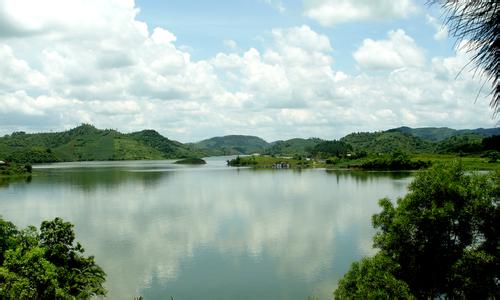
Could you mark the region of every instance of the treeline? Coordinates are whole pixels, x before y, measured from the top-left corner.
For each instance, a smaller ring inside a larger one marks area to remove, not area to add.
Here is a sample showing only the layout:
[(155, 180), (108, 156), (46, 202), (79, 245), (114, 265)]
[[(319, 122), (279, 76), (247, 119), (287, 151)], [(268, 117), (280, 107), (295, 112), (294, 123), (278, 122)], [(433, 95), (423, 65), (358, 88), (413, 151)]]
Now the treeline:
[(420, 160), (414, 160), (410, 159), (409, 155), (405, 153), (401, 152), (395, 152), (389, 155), (385, 155), (366, 161), (361, 164), (361, 169), (370, 170), (416, 170), (426, 168), (430, 166), (432, 162)]

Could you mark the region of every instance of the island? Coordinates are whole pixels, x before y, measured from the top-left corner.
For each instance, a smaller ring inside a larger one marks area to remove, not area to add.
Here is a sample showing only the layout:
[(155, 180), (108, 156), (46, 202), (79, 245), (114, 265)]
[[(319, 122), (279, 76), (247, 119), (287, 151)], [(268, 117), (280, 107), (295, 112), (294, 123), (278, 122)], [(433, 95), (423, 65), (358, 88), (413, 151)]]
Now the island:
[(206, 164), (206, 161), (200, 158), (185, 158), (187, 159), (183, 159), (176, 161), (175, 160), (175, 164), (180, 164), (195, 165), (199, 165)]

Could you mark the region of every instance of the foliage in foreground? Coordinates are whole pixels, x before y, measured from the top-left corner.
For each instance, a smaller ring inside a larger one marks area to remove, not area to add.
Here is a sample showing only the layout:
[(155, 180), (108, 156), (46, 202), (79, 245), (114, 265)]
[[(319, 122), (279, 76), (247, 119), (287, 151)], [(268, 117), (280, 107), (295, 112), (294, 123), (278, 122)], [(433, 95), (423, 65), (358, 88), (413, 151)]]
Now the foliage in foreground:
[(394, 274), (400, 267), (392, 260), (385, 256), (379, 253), (373, 257), (363, 259), (359, 262), (354, 262), (349, 270), (339, 282), (339, 287), (335, 292), (335, 297), (342, 299), (396, 299), (400, 298), (409, 299), (413, 297), (410, 292), (407, 284), (403, 281), (395, 277)]
[(466, 174), (458, 162), (445, 166), (436, 166), (418, 174), (409, 187), (409, 193), (403, 198), (398, 199), (396, 207), (387, 199), (380, 200), (382, 212), (373, 216), (373, 225), (380, 230), (374, 238), (375, 246), (381, 250), (375, 257), (365, 259), (352, 265), (350, 270), (340, 281), (337, 289), (334, 294), (336, 299), (365, 298), (435, 298), (439, 297), (481, 299), (499, 297), (499, 271), (500, 273), (498, 223), (499, 225), (500, 174)]
[(74, 243), (75, 237), (72, 224), (57, 218), (51, 221), (43, 221), (39, 230), (32, 226), (19, 230), (13, 223), (0, 219), (0, 299), (88, 299), (94, 296), (107, 294), (103, 284), (105, 280), (105, 273), (95, 262), (93, 256), (85, 257), (83, 247), (78, 243)]

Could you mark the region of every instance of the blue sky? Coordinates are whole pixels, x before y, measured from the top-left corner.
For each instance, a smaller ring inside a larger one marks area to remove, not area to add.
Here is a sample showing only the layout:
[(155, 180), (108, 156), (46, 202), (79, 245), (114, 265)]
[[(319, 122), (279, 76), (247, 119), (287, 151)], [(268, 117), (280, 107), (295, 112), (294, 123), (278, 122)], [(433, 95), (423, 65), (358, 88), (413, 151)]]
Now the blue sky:
[(0, 70), (5, 76), (0, 77), (0, 135), (20, 130), (31, 132), (68, 129), (83, 123), (91, 123), (100, 128), (113, 128), (125, 132), (152, 128), (170, 138), (186, 142), (229, 134), (245, 134), (258, 135), (269, 141), (297, 137), (339, 138), (351, 132), (383, 130), (400, 126), (446, 126), (454, 128), (494, 127), (496, 123), (489, 106), (488, 83), (469, 68), (463, 69), (472, 55), (457, 46), (443, 25), (439, 6), (429, 7), (416, 0), (294, 0), (195, 1), (109, 0), (0, 0)]
[(384, 38), (387, 32), (396, 28), (402, 28), (429, 52), (436, 56), (448, 56), (453, 54), (454, 46), (454, 39), (449, 38), (438, 41), (432, 38), (436, 29), (427, 23), (425, 18), (428, 14), (442, 21), (440, 9), (423, 5), (419, 6), (421, 12), (403, 19), (389, 19), (373, 21), (360, 21), (343, 23), (330, 27), (324, 27), (314, 20), (303, 15), (304, 6), (302, 1), (281, 1), (285, 11), (279, 11), (275, 4), (270, 4), (264, 0), (223, 1), (168, 1), (140, 0), (135, 2), (140, 11), (138, 19), (143, 20), (153, 27), (159, 26), (171, 30), (178, 38), (178, 44), (190, 47), (190, 52), (195, 59), (207, 59), (226, 49), (224, 45), (224, 40), (234, 40), (242, 51), (251, 47), (262, 48), (262, 41), (270, 29), (307, 25), (316, 32), (326, 35), (330, 38), (336, 56), (335, 67), (344, 70), (355, 71), (355, 63), (352, 58), (352, 54), (360, 45), (365, 38), (380, 39)]

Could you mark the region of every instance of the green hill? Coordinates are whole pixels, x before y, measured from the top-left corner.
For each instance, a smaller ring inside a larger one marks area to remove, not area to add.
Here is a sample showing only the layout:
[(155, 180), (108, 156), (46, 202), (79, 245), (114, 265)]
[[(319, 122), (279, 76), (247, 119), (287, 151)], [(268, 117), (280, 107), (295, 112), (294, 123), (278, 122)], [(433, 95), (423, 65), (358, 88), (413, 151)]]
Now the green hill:
[(446, 127), (434, 127), (412, 128), (404, 126), (388, 130), (388, 132), (400, 132), (408, 134), (427, 140), (436, 142), (445, 140), (452, 137), (457, 136), (461, 136), (474, 134), (479, 136), (486, 137), (496, 135), (500, 135), (500, 128), (489, 128), (467, 129), (457, 130)]
[(409, 153), (414, 153), (433, 152), (435, 146), (432, 142), (426, 141), (410, 134), (397, 131), (387, 131), (383, 132), (377, 132), (367, 133), (369, 132), (352, 133), (342, 138), (341, 141), (351, 145), (356, 152), (363, 151), (369, 153), (390, 153), (398, 151), (401, 151)]
[(289, 140), (272, 142), (271, 146), (263, 153), (270, 155), (285, 156), (295, 156), (293, 155), (309, 156), (316, 145), (324, 141), (318, 138), (302, 139), (304, 138), (295, 138)]
[(256, 136), (236, 135), (227, 135), (229, 136), (215, 137), (192, 144), (193, 149), (201, 151), (209, 156), (226, 155), (233, 155), (246, 154), (261, 153), (270, 145), (266, 141)]
[(68, 131), (52, 133), (39, 133), (29, 134), (22, 132), (17, 132), (0, 138), (0, 159), (23, 163), (35, 163), (65, 161), (121, 160), (158, 159), (193, 157), (200, 156), (200, 153), (193, 151), (188, 147), (178, 142), (169, 140), (153, 130), (146, 130), (129, 134), (123, 134), (114, 130), (100, 130), (89, 124), (84, 124)]

